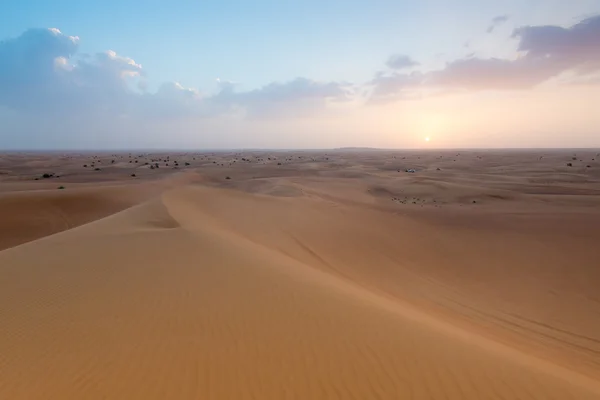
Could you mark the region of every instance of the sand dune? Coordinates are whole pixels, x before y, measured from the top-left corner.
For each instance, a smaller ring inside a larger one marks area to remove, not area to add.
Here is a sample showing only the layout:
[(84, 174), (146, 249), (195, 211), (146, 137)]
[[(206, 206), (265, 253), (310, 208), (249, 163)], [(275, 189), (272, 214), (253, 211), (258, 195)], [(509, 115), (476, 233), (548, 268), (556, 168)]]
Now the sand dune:
[[(600, 221), (596, 181), (584, 182), (570, 195), (568, 181), (542, 184), (550, 194), (527, 193), (527, 179), (518, 172), (477, 180), (478, 171), (444, 170), (409, 176), (381, 166), (395, 162), (391, 155), (350, 153), (334, 156), (337, 164), (315, 173), (311, 160), (290, 161), (285, 165), (215, 167), (200, 165), (172, 178), (113, 188), (81, 188), (59, 193), (18, 190), (0, 197), (6, 213), (40, 224), (24, 224), (20, 244), (0, 252), (0, 398), (26, 399), (600, 399), (600, 321), (598, 228)], [(32, 210), (48, 210), (57, 206), (73, 224), (49, 232), (44, 217), (24, 217)], [(413, 158), (426, 164), (437, 159), (428, 153)], [(143, 193), (135, 187), (148, 184), (153, 188)], [(556, 200), (557, 186), (567, 192)]]

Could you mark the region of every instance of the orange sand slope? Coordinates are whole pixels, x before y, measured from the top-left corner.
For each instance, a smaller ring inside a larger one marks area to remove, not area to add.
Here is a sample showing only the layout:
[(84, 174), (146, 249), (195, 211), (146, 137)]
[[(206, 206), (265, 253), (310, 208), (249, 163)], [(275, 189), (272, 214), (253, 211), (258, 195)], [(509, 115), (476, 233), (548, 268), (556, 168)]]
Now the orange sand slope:
[(280, 182), (258, 193), (188, 184), (166, 190), (159, 197), (100, 220), (0, 252), (0, 399), (369, 399), (600, 399), (600, 309), (597, 237), (588, 222), (598, 223), (597, 216), (562, 215), (523, 217), (506, 213), (500, 219), (478, 215), (464, 216), (458, 226), (451, 217), (393, 212), (338, 199), (321, 185)]
[(155, 197), (167, 188), (177, 184), (182, 178), (174, 177), (156, 182), (144, 182), (126, 185), (122, 184), (99, 184), (74, 188), (67, 184), (68, 190), (46, 189), (38, 189), (30, 184), (26, 186), (27, 190), (15, 190), (0, 194), (0, 251), (4, 249), (72, 228), (104, 217)]

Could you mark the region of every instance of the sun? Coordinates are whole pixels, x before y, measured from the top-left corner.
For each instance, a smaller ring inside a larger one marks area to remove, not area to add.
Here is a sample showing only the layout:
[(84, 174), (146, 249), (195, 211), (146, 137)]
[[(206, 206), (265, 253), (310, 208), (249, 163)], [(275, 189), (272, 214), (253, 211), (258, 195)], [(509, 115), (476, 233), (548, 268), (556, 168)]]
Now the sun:
[(431, 141), (430, 140), (430, 137), (426, 137), (425, 140), (427, 142)]

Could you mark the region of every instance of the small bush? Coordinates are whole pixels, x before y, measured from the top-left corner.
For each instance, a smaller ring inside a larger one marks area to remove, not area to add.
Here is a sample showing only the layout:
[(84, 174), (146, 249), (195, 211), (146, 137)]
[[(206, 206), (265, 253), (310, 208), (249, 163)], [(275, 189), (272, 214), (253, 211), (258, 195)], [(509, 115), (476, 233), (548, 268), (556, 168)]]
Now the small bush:
[(65, 189), (65, 187), (63, 186), (59, 186), (58, 189), (61, 190)]
[(231, 178), (232, 177), (228, 176), (224, 179), (230, 180)]

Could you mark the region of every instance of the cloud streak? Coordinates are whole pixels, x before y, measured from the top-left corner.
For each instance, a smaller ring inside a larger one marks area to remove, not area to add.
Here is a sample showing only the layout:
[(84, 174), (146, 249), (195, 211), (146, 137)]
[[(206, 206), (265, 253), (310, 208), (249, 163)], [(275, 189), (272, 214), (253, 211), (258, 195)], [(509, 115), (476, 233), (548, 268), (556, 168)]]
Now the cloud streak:
[(503, 24), (508, 21), (510, 17), (507, 15), (501, 15), (493, 18), (491, 22), (486, 31), (488, 34), (493, 33), (494, 30), (499, 26)]
[(306, 115), (325, 110), (328, 102), (342, 102), (350, 99), (352, 95), (352, 90), (349, 84), (333, 82), (318, 82), (305, 78), (298, 78), (284, 83), (274, 82), (255, 90), (238, 93), (232, 90), (222, 91), (218, 97), (220, 101), (236, 106), (244, 107), (250, 115), (264, 117), (286, 116), (292, 113), (296, 115)]
[(386, 65), (390, 68), (396, 70), (400, 70), (420, 65), (419, 63), (411, 59), (408, 55), (397, 54), (393, 55), (387, 60)]

